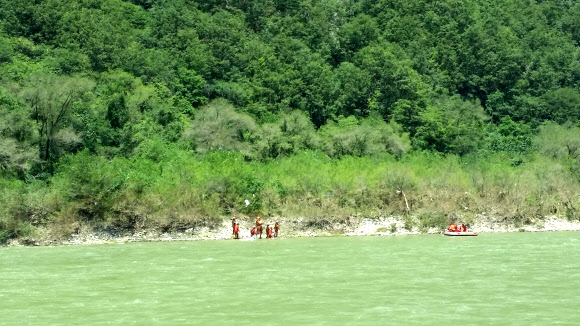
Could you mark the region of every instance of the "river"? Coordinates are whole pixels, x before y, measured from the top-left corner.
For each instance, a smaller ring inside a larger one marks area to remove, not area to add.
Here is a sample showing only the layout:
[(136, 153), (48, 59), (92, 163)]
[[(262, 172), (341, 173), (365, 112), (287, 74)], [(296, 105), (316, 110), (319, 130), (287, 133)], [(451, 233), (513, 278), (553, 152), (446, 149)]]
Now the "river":
[(82, 246), (0, 248), (0, 320), (2, 325), (327, 325), (415, 325), (440, 324), (504, 325), (577, 325), (580, 315), (580, 232), (545, 232), (541, 233), (498, 233), (458, 238), (430, 235), (383, 237), (346, 237), (300, 238), (248, 241), (229, 240)]

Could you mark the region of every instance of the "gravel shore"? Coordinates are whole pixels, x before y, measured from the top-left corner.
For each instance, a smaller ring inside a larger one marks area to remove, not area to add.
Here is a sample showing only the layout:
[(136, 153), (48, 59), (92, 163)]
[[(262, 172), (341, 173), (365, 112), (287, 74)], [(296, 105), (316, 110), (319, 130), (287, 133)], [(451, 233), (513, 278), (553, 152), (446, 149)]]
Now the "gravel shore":
[[(344, 222), (326, 224), (322, 227), (306, 227), (308, 219), (304, 218), (289, 219), (280, 217), (264, 220), (264, 224), (280, 221), (280, 238), (299, 237), (351, 236), (397, 236), (417, 234), (441, 234), (442, 230), (438, 228), (420, 228), (407, 223), (409, 219), (393, 216), (376, 218), (362, 217), (353, 217)], [(86, 230), (73, 235), (66, 240), (41, 240), (32, 238), (12, 240), (8, 245), (13, 246), (33, 245), (31, 246), (61, 245), (117, 244), (133, 242), (217, 240), (232, 239), (231, 221), (225, 219), (220, 226), (187, 229), (183, 232), (163, 233), (145, 230), (132, 233), (114, 232), (94, 232)], [(549, 216), (524, 224), (518, 225), (495, 221), (485, 216), (477, 216), (469, 226), (470, 230), (481, 233), (502, 232), (537, 232), (560, 231), (580, 231), (580, 221), (571, 221), (555, 216)], [(240, 225), (240, 239), (250, 239), (250, 230), (253, 225), (253, 220), (243, 218), (238, 221)], [(261, 237), (265, 238), (265, 234)]]

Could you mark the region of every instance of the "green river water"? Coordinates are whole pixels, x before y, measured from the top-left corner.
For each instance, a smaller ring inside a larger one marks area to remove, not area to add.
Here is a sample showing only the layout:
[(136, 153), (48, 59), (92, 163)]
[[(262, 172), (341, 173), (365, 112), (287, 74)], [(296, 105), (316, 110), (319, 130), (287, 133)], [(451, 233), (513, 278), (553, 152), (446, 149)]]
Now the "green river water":
[(299, 238), (251, 241), (230, 240), (59, 247), (32, 247), (0, 248), (0, 325), (410, 325), (580, 325), (580, 232), (555, 232), (551, 233), (523, 233), (483, 234), (477, 237), (446, 237), (438, 235), (383, 237), (353, 237)]

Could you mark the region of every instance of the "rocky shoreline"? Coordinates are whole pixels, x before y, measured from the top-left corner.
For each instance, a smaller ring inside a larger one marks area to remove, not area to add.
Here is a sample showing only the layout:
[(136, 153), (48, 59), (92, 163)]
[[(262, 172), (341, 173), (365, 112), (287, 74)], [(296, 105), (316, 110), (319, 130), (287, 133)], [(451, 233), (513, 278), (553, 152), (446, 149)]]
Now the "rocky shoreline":
[[(408, 220), (401, 217), (390, 216), (377, 218), (361, 217), (363, 218), (353, 217), (341, 222), (327, 224), (323, 227), (306, 227), (308, 219), (304, 218), (291, 219), (287, 218), (277, 218), (281, 226), (280, 233), (280, 238), (305, 237), (350, 236), (394, 236), (424, 234), (442, 234), (441, 228), (431, 228), (427, 229), (409, 225)], [(8, 246), (43, 246), (66, 245), (117, 244), (140, 242), (187, 241), (232, 239), (231, 221), (225, 219), (221, 224), (213, 227), (190, 228), (182, 232), (164, 233), (160, 232), (143, 230), (130, 233), (116, 232), (95, 232), (84, 229), (65, 240), (42, 240), (33, 238), (15, 239), (9, 242)], [(504, 232), (539, 232), (562, 231), (580, 231), (580, 221), (571, 221), (555, 216), (549, 216), (520, 225), (509, 223), (494, 221), (484, 216), (479, 216), (469, 225), (470, 229), (481, 233)], [(250, 239), (250, 230), (254, 221), (249, 219), (239, 219), (241, 239)], [(276, 218), (271, 218), (265, 222), (274, 222)]]

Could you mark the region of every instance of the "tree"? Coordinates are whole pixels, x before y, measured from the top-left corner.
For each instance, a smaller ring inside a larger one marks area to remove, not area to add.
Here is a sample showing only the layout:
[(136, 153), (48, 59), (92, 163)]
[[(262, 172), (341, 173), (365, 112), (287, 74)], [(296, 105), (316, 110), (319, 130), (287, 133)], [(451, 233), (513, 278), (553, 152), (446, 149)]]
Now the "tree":
[(198, 152), (203, 153), (214, 150), (234, 150), (239, 151), (248, 156), (251, 155), (251, 138), (253, 133), (256, 129), (255, 123), (250, 116), (236, 112), (233, 106), (225, 100), (218, 99), (213, 101), (198, 111), (190, 128), (185, 131), (184, 135), (185, 139), (189, 141), (194, 149)]
[(14, 55), (14, 51), (13, 46), (10, 41), (9, 39), (4, 37), (0, 31), (0, 64), (7, 62), (11, 62), (12, 60), (12, 56)]
[(534, 142), (541, 154), (549, 157), (556, 158), (568, 157), (580, 161), (580, 128), (571, 124), (563, 125), (559, 125), (553, 122), (546, 122), (539, 127), (539, 132)]
[(371, 77), (368, 72), (357, 67), (349, 61), (341, 64), (338, 68), (334, 70), (333, 87), (333, 96), (335, 99), (333, 105), (337, 115), (341, 115), (345, 116), (354, 115), (358, 117), (363, 117), (368, 115), (368, 98), (370, 97)]
[(448, 152), (461, 155), (469, 153), (479, 148), (483, 137), (483, 130), (484, 122), (489, 119), (485, 114), (482, 107), (474, 101), (464, 101), (458, 96), (452, 97), (444, 97), (435, 101), (419, 114), (419, 120), (422, 122), (414, 137), (414, 142), (417, 147), (425, 149), (430, 149), (442, 152)]
[(207, 98), (202, 94), (204, 85), (205, 85), (205, 80), (194, 71), (185, 68), (179, 67), (177, 73), (177, 77), (175, 81), (174, 80), (175, 94), (185, 99), (192, 105), (196, 106), (200, 104), (204, 104), (207, 102)]
[(377, 45), (373, 44), (362, 49), (355, 55), (354, 60), (355, 64), (371, 76), (371, 86), (374, 104), (372, 107), (382, 114), (384, 118), (388, 118), (392, 114), (393, 106), (399, 99), (416, 100), (420, 99), (424, 91), (425, 86), (420, 75), (411, 67), (411, 62), (406, 56), (406, 54), (398, 45), (388, 44)]
[(357, 51), (377, 40), (379, 36), (379, 30), (376, 21), (371, 17), (365, 14), (360, 14), (340, 28), (340, 33), (341, 47), (345, 53), (345, 57), (346, 61), (349, 61)]
[(30, 163), (35, 161), (36, 154), (32, 144), (37, 139), (34, 129), (34, 125), (28, 116), (28, 112), (23, 104), (18, 101), (12, 94), (0, 88), (0, 115), (3, 119), (0, 119), (0, 174), (10, 174), (24, 172), (30, 168)]
[(51, 75), (34, 75), (28, 81), (22, 90), (20, 94), (32, 110), (32, 116), (36, 121), (40, 139), (39, 144), (39, 155), (41, 159), (50, 163), (54, 162), (58, 156), (55, 153), (55, 140), (59, 139), (64, 140), (74, 138), (74, 135), (69, 132), (58, 133), (66, 130), (73, 107), (78, 102), (82, 100), (83, 95), (94, 87), (94, 82), (86, 78)]
[(0, 175), (15, 172), (20, 172), (28, 170), (30, 162), (34, 162), (35, 153), (29, 148), (24, 147), (12, 138), (6, 138), (0, 135)]
[(319, 134), (324, 142), (325, 152), (330, 156), (335, 157), (339, 157), (347, 155), (360, 156), (371, 155), (382, 152), (386, 152), (399, 157), (409, 150), (410, 146), (410, 142), (408, 134), (402, 132), (401, 127), (393, 121), (386, 123), (376, 112), (373, 116), (359, 120), (352, 116), (345, 118), (340, 116), (337, 122), (331, 121), (319, 130)]
[(578, 91), (572, 88), (567, 87), (563, 88), (560, 88), (554, 91), (546, 93), (542, 98), (546, 106), (542, 108), (545, 115), (543, 119), (556, 121), (558, 123), (562, 124), (568, 121), (578, 121), (580, 118), (580, 95)]

